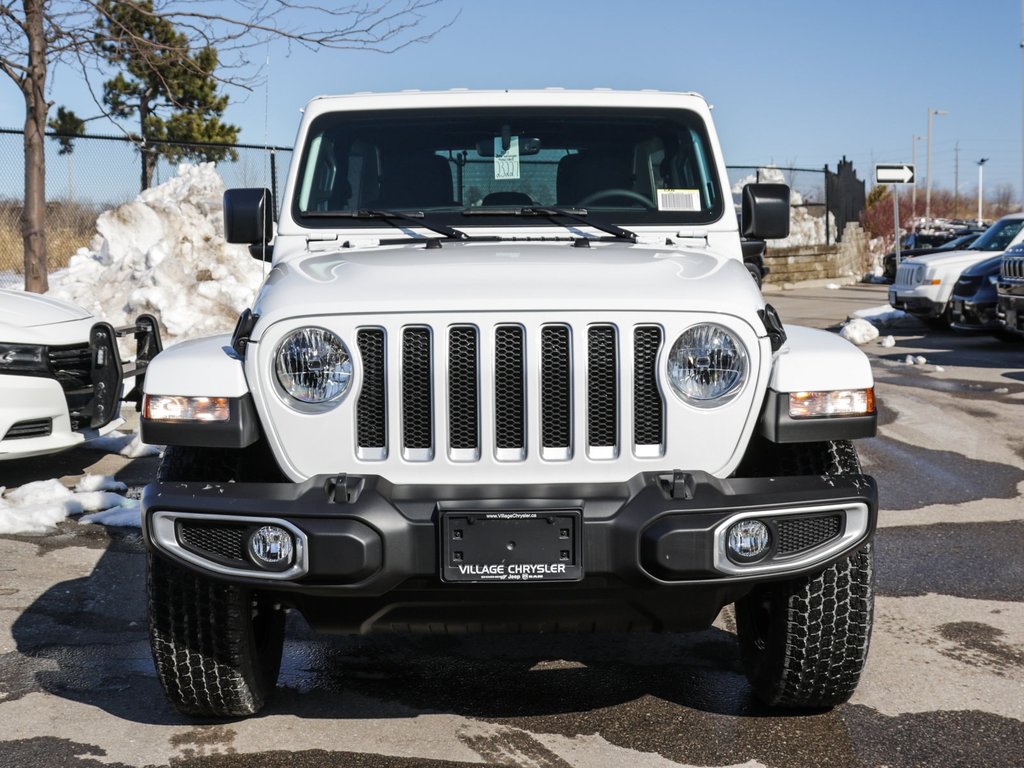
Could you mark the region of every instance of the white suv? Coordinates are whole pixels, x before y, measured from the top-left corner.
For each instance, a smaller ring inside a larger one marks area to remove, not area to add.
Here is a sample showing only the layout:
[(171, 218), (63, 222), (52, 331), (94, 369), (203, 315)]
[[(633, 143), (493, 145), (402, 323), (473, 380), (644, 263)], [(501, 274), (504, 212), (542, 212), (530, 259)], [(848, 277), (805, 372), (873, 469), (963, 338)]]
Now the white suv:
[(915, 315), (935, 326), (944, 327), (951, 323), (950, 299), (960, 274), (969, 267), (1024, 240), (1024, 212), (1005, 216), (997, 221), (965, 250), (945, 251), (911, 257), (902, 262), (897, 269), (896, 278), (888, 293), (890, 306)]
[(281, 660), (285, 610), (297, 609), (314, 628), (335, 632), (658, 631), (707, 628), (724, 606), (735, 602), (740, 649), (754, 691), (771, 705), (829, 707), (851, 696), (866, 658), (872, 615), (872, 539), (877, 513), (877, 487), (860, 469), (851, 440), (876, 433), (873, 381), (867, 357), (836, 334), (783, 325), (745, 270), (740, 238), (785, 237), (789, 227), (789, 189), (781, 184), (753, 184), (744, 189), (741, 234), (709, 105), (697, 94), (551, 90), (324, 96), (306, 106), (276, 228), (269, 190), (229, 190), (225, 195), (226, 236), (274, 264), (251, 309), (244, 310), (234, 334), (178, 344), (155, 359), (147, 377), (142, 429), (144, 441), (168, 445), (158, 479), (144, 493), (144, 532), (150, 551), (150, 626), (155, 665), (169, 699), (185, 714), (224, 717), (254, 713), (272, 692)]

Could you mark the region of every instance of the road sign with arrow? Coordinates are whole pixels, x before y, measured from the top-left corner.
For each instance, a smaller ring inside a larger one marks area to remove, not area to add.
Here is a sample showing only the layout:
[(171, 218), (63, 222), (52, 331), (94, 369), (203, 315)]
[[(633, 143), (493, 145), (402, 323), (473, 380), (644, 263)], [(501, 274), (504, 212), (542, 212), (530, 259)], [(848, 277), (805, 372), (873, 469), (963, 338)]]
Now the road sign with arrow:
[(906, 162), (901, 164), (876, 164), (875, 170), (877, 184), (915, 184), (915, 166)]

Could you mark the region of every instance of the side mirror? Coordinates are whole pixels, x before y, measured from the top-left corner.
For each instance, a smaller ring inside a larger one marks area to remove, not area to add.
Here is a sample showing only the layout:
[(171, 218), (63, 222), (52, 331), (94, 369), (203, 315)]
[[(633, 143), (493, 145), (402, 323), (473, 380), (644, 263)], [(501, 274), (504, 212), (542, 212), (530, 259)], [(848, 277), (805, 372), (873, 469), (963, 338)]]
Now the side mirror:
[(273, 220), (272, 199), (270, 190), (265, 188), (239, 188), (225, 190), (223, 198), (223, 210), (226, 240), (230, 243), (247, 244), (266, 244), (273, 238)]
[(744, 186), (742, 192), (742, 236), (755, 239), (780, 239), (788, 236), (790, 227), (790, 189), (788, 185), (775, 183), (757, 183)]

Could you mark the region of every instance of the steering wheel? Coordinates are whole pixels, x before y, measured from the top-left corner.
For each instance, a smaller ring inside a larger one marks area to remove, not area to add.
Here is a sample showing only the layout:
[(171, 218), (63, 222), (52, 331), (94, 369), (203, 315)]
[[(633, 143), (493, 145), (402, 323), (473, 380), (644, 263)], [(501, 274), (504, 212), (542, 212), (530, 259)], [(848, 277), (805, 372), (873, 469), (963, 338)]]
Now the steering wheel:
[(655, 210), (656, 206), (649, 198), (641, 194), (631, 190), (618, 188), (610, 188), (594, 192), (578, 201), (577, 205), (583, 207), (593, 204), (600, 200), (611, 197), (626, 197), (641, 203), (648, 210)]

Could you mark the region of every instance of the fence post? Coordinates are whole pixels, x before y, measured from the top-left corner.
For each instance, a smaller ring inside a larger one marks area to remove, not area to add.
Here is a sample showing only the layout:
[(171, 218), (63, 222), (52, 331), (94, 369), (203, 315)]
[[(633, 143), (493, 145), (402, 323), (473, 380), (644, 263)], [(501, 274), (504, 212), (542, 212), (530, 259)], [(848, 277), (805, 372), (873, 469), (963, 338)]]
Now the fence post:
[[(823, 169), (824, 181), (825, 222), (825, 242), (826, 246), (830, 246), (830, 231), (829, 222), (830, 212), (829, 201), (829, 171), (828, 164), (825, 164)], [(837, 243), (841, 237), (841, 233), (837, 232)]]

